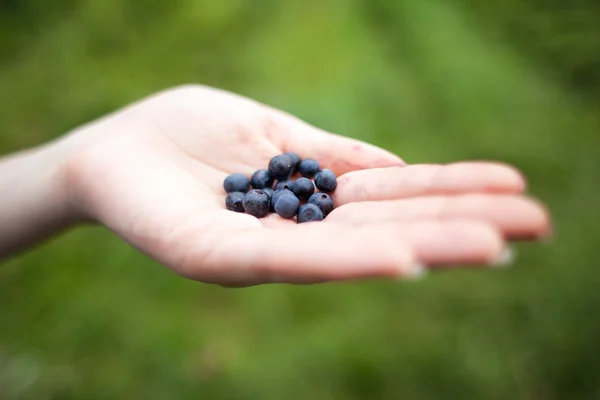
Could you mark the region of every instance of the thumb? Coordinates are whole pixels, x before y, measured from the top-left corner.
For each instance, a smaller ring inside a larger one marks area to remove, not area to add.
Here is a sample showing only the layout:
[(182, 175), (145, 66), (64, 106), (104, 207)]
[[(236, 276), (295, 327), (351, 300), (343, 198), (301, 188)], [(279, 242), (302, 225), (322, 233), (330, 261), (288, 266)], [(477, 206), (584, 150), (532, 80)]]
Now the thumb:
[(331, 169), (338, 176), (351, 171), (374, 168), (380, 168), (407, 165), (404, 161), (394, 154), (381, 148), (362, 141), (327, 132), (290, 115), (280, 114), (283, 138), (282, 145), (285, 151), (293, 151), (303, 158), (312, 158), (318, 161), (322, 167)]

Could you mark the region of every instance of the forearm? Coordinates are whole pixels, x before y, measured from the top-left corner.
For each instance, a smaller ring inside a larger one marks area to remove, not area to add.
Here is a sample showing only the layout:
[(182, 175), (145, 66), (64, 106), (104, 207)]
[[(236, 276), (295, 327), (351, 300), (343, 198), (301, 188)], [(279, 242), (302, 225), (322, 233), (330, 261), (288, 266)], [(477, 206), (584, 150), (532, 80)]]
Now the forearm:
[(1, 158), (0, 165), (0, 258), (3, 259), (14, 253), (46, 238), (75, 223), (77, 218), (69, 203), (69, 188), (64, 179), (63, 166), (66, 159), (66, 151), (60, 141), (49, 144)]

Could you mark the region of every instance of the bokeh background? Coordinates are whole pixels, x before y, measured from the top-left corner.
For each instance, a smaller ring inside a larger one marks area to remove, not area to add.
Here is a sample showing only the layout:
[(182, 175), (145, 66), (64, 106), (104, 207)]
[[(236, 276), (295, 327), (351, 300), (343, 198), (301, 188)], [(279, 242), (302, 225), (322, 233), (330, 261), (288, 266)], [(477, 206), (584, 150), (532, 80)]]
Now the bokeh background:
[(272, 286), (229, 290), (184, 280), (139, 254), (101, 227), (78, 228), (0, 266), (0, 399), (412, 399), (600, 399), (600, 184), (600, 3), (593, 0), (505, 0), (501, 1), (453, 0), (316, 0), (294, 1), (268, 0), (1, 0), (0, 5), (0, 150), (5, 153), (39, 144), (150, 93), (182, 83), (197, 82), (234, 91), (291, 112), (316, 125), (389, 148), (412, 163), (494, 158), (515, 164), (527, 174), (531, 194), (546, 201), (555, 218), (556, 236), (551, 243), (518, 245), (515, 268), (503, 271), (462, 271), (431, 276), (420, 282), (373, 282), (306, 287)]

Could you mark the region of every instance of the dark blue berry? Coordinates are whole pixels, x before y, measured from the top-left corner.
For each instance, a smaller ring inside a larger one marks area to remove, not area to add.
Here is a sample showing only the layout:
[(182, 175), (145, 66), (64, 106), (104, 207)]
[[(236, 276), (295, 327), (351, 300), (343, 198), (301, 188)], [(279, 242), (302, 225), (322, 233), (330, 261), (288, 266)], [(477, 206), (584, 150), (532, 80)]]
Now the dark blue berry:
[(270, 200), (268, 195), (261, 189), (253, 189), (244, 195), (243, 201), (243, 205), (245, 212), (258, 218), (262, 218), (266, 216), (269, 212), (270, 204)]
[(294, 193), (290, 190), (286, 189), (282, 189), (280, 190), (276, 190), (273, 195), (271, 201), (271, 209), (273, 212), (275, 211), (274, 207), (276, 203), (280, 196), (287, 194), (294, 195)]
[(300, 206), (300, 201), (297, 197), (292, 194), (284, 194), (279, 196), (276, 203), (274, 207), (276, 213), (280, 216), (284, 218), (293, 218), (297, 213)]
[(269, 208), (270, 212), (274, 212), (274, 206), (272, 201), (274, 193), (274, 190), (270, 188), (264, 188), (266, 189), (262, 189), (264, 193), (268, 195), (269, 199)]
[(308, 199), (314, 192), (314, 186), (311, 180), (304, 177), (300, 177), (294, 182), (292, 190), (297, 197), (302, 200)]
[(279, 190), (284, 189), (293, 190), (293, 187), (294, 183), (292, 180), (288, 179), (286, 180), (282, 180), (278, 182), (275, 186), (275, 190)]
[(319, 192), (314, 194), (308, 199), (308, 203), (316, 205), (322, 212), (325, 218), (334, 208), (334, 204), (332, 199), (327, 193)]
[(241, 192), (229, 192), (226, 197), (225, 202), (227, 210), (243, 213), (244, 212), (243, 199), (245, 194)]
[(269, 163), (268, 170), (270, 176), (278, 180), (285, 180), (292, 174), (293, 166), (292, 159), (288, 155), (282, 154), (272, 158)]
[(315, 221), (319, 221), (323, 220), (323, 215), (320, 209), (316, 205), (308, 203), (301, 206), (299, 210), (297, 215), (297, 219), (298, 223), (301, 223)]
[(261, 189), (268, 188), (272, 187), (273, 183), (273, 178), (269, 175), (268, 171), (264, 169), (260, 169), (253, 174), (250, 180), (251, 184), (254, 189)]
[(262, 190), (269, 196), (269, 199), (272, 199), (274, 192), (274, 190), (270, 188), (266, 188)]
[(244, 175), (240, 173), (234, 173), (234, 174), (227, 176), (224, 181), (223, 186), (227, 193), (232, 192), (241, 192), (246, 193), (250, 188), (250, 180)]
[(318, 173), (315, 177), (315, 184), (319, 190), (330, 193), (334, 191), (337, 185), (336, 175), (330, 170), (328, 169), (324, 169)]
[(292, 161), (292, 173), (290, 174), (294, 174), (297, 170), (301, 161), (301, 159), (299, 155), (293, 152), (287, 152), (283, 154), (289, 156)]
[(307, 178), (311, 178), (315, 176), (319, 171), (320, 167), (318, 162), (312, 159), (305, 159), (300, 162), (298, 169), (301, 175)]

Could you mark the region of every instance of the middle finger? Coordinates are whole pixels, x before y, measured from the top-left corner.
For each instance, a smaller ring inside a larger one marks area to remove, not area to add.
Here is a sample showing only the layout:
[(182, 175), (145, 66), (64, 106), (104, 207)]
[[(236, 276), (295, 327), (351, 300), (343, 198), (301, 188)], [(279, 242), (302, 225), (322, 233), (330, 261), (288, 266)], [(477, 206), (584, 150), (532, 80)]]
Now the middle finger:
[(521, 174), (515, 168), (502, 164), (487, 162), (464, 162), (446, 165), (411, 165), (403, 167), (396, 167), (369, 169), (356, 171), (342, 175), (338, 180), (338, 186), (333, 195), (334, 202), (338, 206), (351, 202), (385, 200), (422, 196), (472, 193), (522, 193), (525, 187), (525, 183)]

